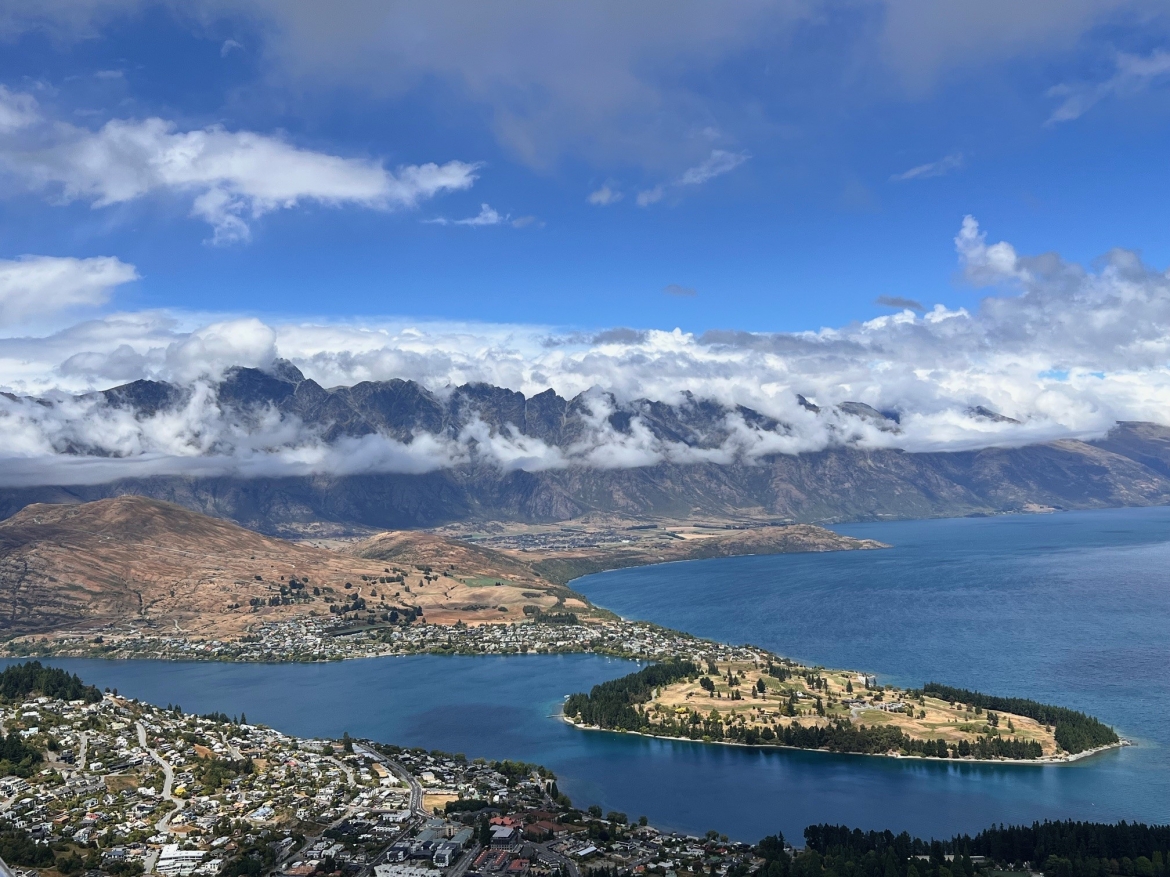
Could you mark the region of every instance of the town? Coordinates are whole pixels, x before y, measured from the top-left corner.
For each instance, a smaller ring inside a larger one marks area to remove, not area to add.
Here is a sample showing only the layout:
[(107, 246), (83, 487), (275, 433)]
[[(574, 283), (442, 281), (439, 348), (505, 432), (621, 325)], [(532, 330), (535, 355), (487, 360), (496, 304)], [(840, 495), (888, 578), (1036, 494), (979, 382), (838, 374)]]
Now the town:
[(307, 662), (428, 653), (482, 655), (589, 653), (639, 660), (743, 661), (761, 664), (776, 658), (765, 650), (749, 646), (730, 646), (643, 622), (616, 619), (583, 624), (570, 616), (519, 623), (470, 625), (404, 624), (354, 629), (329, 616), (258, 624), (247, 637), (229, 641), (193, 639), (181, 633), (158, 635), (123, 628), (68, 633), (9, 642), (5, 647), (10, 657), (86, 657), (253, 662)]
[(552, 875), (578, 877), (593, 871), (721, 874), (752, 861), (752, 849), (711, 831), (703, 838), (662, 832), (623, 813), (575, 809), (546, 768), (517, 762), (493, 762), (422, 749), (407, 750), (367, 740), (308, 740), (249, 723), (244, 716), (190, 715), (175, 706), (157, 707), (88, 686), (62, 672), (31, 663), (8, 669), (3, 676), (33, 679), (25, 696), (9, 697), (11, 677), (3, 680), (0, 746), (0, 854), (16, 877), (44, 874), (132, 877), (148, 872), (174, 877), (225, 875), (229, 877), (355, 875), (359, 877), (435, 877)]

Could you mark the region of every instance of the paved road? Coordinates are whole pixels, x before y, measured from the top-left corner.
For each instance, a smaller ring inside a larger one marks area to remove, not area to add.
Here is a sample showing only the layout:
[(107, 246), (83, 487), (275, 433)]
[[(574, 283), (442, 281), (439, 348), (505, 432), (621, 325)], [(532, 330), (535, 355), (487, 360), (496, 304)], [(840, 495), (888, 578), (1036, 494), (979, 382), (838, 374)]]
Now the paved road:
[(571, 877), (580, 877), (580, 871), (576, 862), (564, 855), (553, 851), (545, 844), (538, 844), (539, 854), (540, 859), (547, 864), (554, 866), (563, 866)]
[(156, 751), (147, 745), (146, 729), (141, 722), (137, 722), (136, 727), (140, 746), (161, 766), (164, 772), (164, 784), (161, 796), (167, 801), (173, 804), (173, 809), (162, 817), (156, 825), (157, 832), (164, 834), (170, 833), (169, 824), (170, 819), (183, 808), (183, 802), (172, 795), (174, 772), (169, 763)]
[(221, 737), (222, 741), (227, 748), (232, 758), (236, 760), (241, 760), (243, 756), (237, 748), (230, 741), (226, 732), (221, 732)]
[(357, 753), (370, 758), (376, 761), (384, 766), (399, 779), (407, 783), (410, 789), (410, 809), (414, 814), (422, 816), (427, 815), (423, 806), (424, 796), (424, 791), (421, 785), (413, 775), (402, 765), (392, 760), (378, 752), (363, 745), (355, 743), (354, 748)]
[(344, 772), (350, 785), (355, 787), (358, 785), (355, 773), (352, 768), (336, 758), (326, 755), (325, 759), (336, 766)]
[(77, 766), (79, 770), (84, 770), (86, 766), (88, 747), (88, 735), (85, 731), (80, 734), (80, 745)]
[(450, 867), (446, 873), (446, 877), (463, 877), (467, 872), (475, 860), (476, 856), (481, 852), (482, 848), (478, 843), (474, 843), (454, 865)]

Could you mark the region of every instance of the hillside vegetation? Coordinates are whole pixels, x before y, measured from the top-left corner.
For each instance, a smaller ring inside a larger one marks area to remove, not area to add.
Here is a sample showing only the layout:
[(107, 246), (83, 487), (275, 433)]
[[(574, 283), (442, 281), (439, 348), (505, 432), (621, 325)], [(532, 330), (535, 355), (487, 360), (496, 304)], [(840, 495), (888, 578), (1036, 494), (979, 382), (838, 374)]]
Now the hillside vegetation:
[(1083, 713), (1066, 708), (1042, 704), (1028, 699), (999, 697), (931, 682), (924, 686), (924, 692), (945, 700), (979, 706), (983, 709), (1029, 717), (1047, 726), (1053, 726), (1055, 739), (1062, 749), (1073, 754), (1118, 743), (1119, 739), (1115, 731), (1098, 720)]

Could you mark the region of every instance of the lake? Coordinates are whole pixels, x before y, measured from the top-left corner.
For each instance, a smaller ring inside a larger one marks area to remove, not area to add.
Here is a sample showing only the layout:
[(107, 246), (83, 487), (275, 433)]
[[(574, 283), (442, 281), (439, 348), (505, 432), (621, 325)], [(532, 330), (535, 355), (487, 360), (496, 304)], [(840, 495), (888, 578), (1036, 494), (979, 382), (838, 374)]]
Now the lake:
[(577, 802), (649, 817), (658, 826), (700, 833), (712, 828), (751, 842), (778, 829), (797, 841), (805, 825), (825, 821), (944, 837), (993, 824), (1055, 818), (1170, 822), (1170, 508), (838, 526), (839, 532), (889, 542), (891, 550), (719, 559), (611, 572), (577, 580), (573, 587), (621, 614), (736, 643), (750, 642), (810, 663), (875, 671), (885, 681), (912, 686), (931, 680), (1076, 707), (1096, 715), (1139, 745), (1063, 766), (953, 764), (718, 746), (577, 731), (551, 717), (564, 695), (631, 671), (634, 664), (595, 656), (454, 657), (428, 656), (359, 660), (327, 665), (256, 665), (58, 660), (88, 681), (163, 705), (174, 702), (195, 713), (220, 710), (305, 736), (365, 736), (400, 744), (544, 763), (558, 774), (560, 787)]

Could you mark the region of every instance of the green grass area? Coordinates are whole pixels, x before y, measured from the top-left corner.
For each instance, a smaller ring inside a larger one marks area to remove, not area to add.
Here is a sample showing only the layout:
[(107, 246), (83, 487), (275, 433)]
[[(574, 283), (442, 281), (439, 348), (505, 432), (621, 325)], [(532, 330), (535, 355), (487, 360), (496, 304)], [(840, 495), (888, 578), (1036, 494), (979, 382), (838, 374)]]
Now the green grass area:
[(503, 583), (503, 579), (496, 577), (473, 576), (459, 579), (469, 587), (492, 587)]

